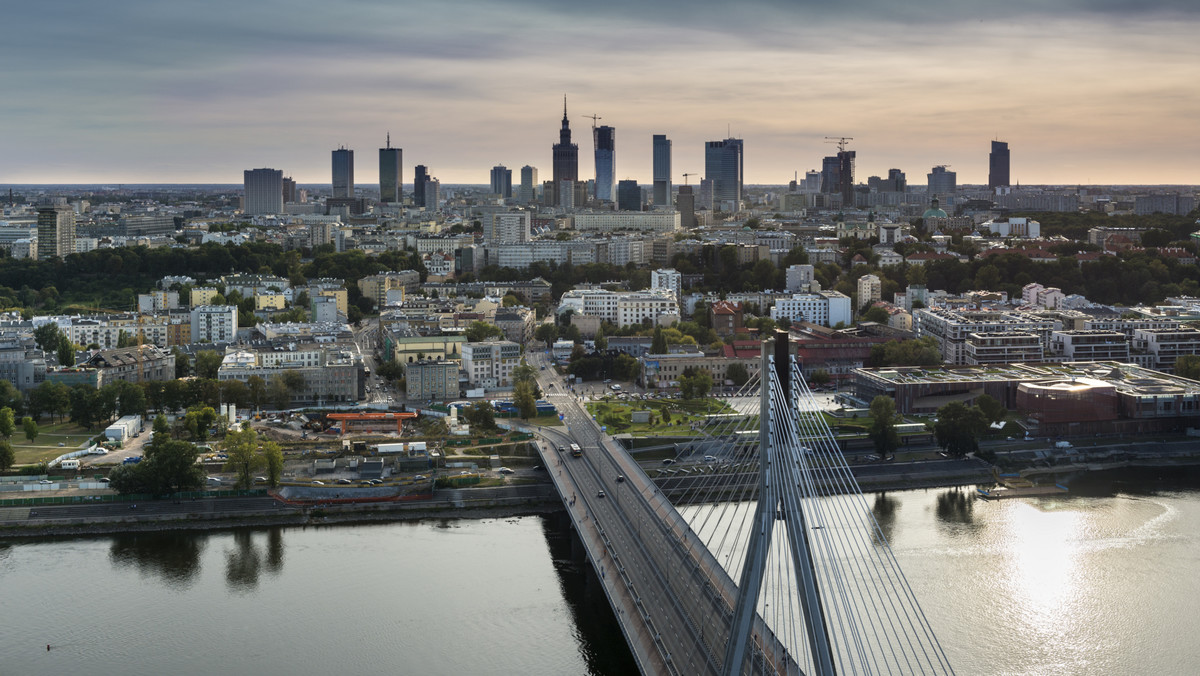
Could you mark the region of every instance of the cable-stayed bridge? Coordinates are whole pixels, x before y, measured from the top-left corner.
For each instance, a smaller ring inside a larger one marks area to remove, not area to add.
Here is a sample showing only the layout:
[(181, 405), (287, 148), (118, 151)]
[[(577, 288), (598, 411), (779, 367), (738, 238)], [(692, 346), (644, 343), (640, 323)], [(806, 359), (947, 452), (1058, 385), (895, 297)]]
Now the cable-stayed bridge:
[[(764, 342), (760, 372), (732, 399), (734, 412), (713, 416), (667, 472), (654, 480), (588, 415), (575, 396), (549, 389), (567, 428), (541, 428), (543, 458), (642, 672), (651, 674), (949, 674), (953, 672), (797, 366), (787, 357), (785, 333), (774, 346)], [(571, 443), (580, 445), (583, 457), (571, 457)]]

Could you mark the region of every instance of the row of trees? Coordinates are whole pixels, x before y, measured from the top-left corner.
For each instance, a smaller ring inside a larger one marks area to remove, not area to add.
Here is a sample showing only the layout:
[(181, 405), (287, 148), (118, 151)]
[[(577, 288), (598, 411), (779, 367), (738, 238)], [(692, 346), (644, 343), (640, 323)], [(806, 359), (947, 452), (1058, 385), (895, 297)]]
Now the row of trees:
[[(951, 455), (960, 457), (979, 450), (978, 440), (988, 429), (991, 424), (1003, 422), (1008, 412), (999, 401), (989, 395), (980, 395), (971, 406), (959, 401), (950, 402), (937, 410), (935, 422), (927, 423), (927, 428), (934, 433), (937, 445)], [(895, 401), (889, 396), (881, 395), (874, 398), (869, 406), (873, 421), (867, 431), (876, 451), (884, 458), (894, 454), (900, 445), (900, 437), (895, 427), (903, 420), (896, 410)]]
[[(164, 416), (157, 416), (153, 426), (153, 439), (145, 445), (142, 462), (118, 466), (109, 473), (110, 487), (122, 494), (139, 494), (162, 495), (197, 489), (205, 485), (206, 478), (204, 469), (198, 462), (200, 450), (195, 444), (175, 438), (170, 425)], [(268, 440), (259, 439), (257, 433), (247, 425), (244, 429), (228, 432), (222, 446), (228, 458), (224, 469), (235, 473), (237, 488), (248, 488), (253, 485), (255, 472), (264, 471), (269, 485), (277, 486), (282, 475), (283, 455), (279, 445)]]

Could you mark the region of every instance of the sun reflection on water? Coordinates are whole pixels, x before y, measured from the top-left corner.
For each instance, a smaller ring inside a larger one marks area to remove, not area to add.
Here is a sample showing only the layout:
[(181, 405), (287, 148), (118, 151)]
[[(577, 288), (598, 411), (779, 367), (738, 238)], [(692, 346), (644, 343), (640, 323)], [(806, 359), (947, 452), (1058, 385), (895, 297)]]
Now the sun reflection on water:
[(1007, 593), (1007, 597), (996, 601), (1013, 605), (1015, 620), (1044, 635), (1055, 635), (1067, 629), (1074, 617), (1071, 606), (1079, 591), (1081, 557), (1079, 533), (1085, 526), (1085, 514), (1074, 510), (1044, 511), (1028, 503), (1015, 503), (1009, 521), (1011, 562), (1004, 568), (1007, 583), (1000, 588)]

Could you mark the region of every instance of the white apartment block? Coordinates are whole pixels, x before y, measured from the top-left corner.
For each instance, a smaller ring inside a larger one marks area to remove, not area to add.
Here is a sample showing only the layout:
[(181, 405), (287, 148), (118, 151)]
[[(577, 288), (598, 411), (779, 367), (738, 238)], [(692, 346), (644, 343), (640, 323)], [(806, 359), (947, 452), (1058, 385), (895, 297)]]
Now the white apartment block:
[(1179, 356), (1200, 354), (1200, 330), (1188, 328), (1178, 329), (1139, 329), (1134, 332), (1133, 345), (1134, 349), (1154, 355), (1154, 368), (1158, 370), (1172, 371)]
[(1029, 332), (1011, 331), (999, 333), (969, 333), (965, 346), (966, 363), (970, 365), (1022, 363), (1036, 363), (1044, 360), (1044, 347), (1039, 336)]
[(142, 314), (151, 314), (158, 313), (180, 308), (180, 299), (178, 291), (152, 291), (150, 294), (138, 294), (138, 311)]
[(1066, 296), (1058, 287), (1045, 287), (1038, 283), (1030, 283), (1022, 288), (1022, 300), (1025, 305), (1035, 306), (1050, 309), (1061, 309)]
[(86, 346), (96, 344), (102, 349), (117, 348), (122, 334), (135, 341), (140, 331), (144, 343), (164, 348), (168, 347), (168, 336), (167, 321), (160, 319), (153, 321), (143, 321), (140, 325), (131, 319), (115, 321), (108, 320), (74, 319), (69, 322), (58, 321), (60, 328), (74, 344)]
[(485, 217), (484, 236), (485, 242), (490, 245), (522, 243), (530, 240), (530, 231), (531, 221), (529, 212), (508, 212), (491, 214)]
[(574, 229), (583, 232), (605, 232), (628, 231), (651, 232), (674, 232), (681, 228), (681, 214), (676, 211), (654, 211), (650, 212), (628, 211), (626, 212), (609, 212), (589, 214), (575, 214), (574, 219)]
[(832, 327), (841, 324), (849, 326), (852, 320), (851, 309), (851, 298), (837, 291), (822, 291), (815, 293), (797, 293), (788, 298), (777, 299), (771, 310), (771, 319), (778, 321), (785, 318), (798, 322), (802, 321)]
[(914, 329), (918, 337), (931, 336), (937, 341), (944, 360), (947, 364), (968, 365), (967, 341), (972, 333), (984, 334), (1016, 332), (1031, 333), (1038, 336), (1044, 350), (1049, 350), (1051, 333), (1062, 328), (1053, 318), (1045, 318), (1025, 313), (984, 310), (976, 311), (962, 311), (937, 308), (922, 308), (913, 311)]
[(1091, 362), (1096, 361), (1111, 361), (1128, 362), (1130, 357), (1129, 340), (1125, 334), (1115, 331), (1085, 330), (1066, 330), (1051, 332), (1051, 352), (1065, 361)]
[(238, 307), (226, 305), (222, 306), (205, 305), (193, 307), (191, 311), (191, 342), (230, 343), (235, 341), (238, 328)]
[(877, 276), (870, 273), (859, 278), (857, 282), (857, 308), (860, 312), (865, 306), (866, 308), (875, 302), (881, 300), (881, 279)]
[(681, 298), (682, 284), (682, 275), (674, 269), (659, 269), (651, 272), (651, 290), (664, 290), (669, 292), (677, 299)]
[(504, 267), (519, 269), (527, 268), (535, 261), (578, 264), (593, 263), (597, 261), (595, 243), (583, 240), (557, 241), (553, 240), (538, 240), (520, 244), (512, 244), (489, 247), (489, 262)]
[(572, 290), (563, 294), (558, 310), (559, 315), (572, 309), (576, 314), (599, 318), (619, 326), (642, 324), (646, 320), (653, 322), (663, 315), (679, 315), (679, 304), (671, 291), (659, 290), (636, 292), (617, 292), (598, 289), (588, 290)]
[(493, 388), (507, 388), (513, 385), (511, 375), (513, 370), (520, 364), (521, 346), (513, 341), (488, 341), (462, 344), (462, 364), (470, 385), (474, 387)]
[(786, 270), (786, 282), (788, 293), (806, 292), (811, 290), (811, 286), (815, 279), (815, 269), (813, 265), (803, 264), (798, 265), (791, 265)]

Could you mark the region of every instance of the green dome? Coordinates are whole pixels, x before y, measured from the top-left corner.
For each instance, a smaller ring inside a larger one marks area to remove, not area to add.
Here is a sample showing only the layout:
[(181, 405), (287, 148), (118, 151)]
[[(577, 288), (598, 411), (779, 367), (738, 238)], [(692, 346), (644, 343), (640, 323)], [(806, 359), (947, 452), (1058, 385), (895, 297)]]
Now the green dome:
[(922, 217), (923, 219), (936, 218), (946, 218), (948, 217), (946, 212), (940, 208), (938, 198), (934, 196), (928, 209), (924, 212)]

